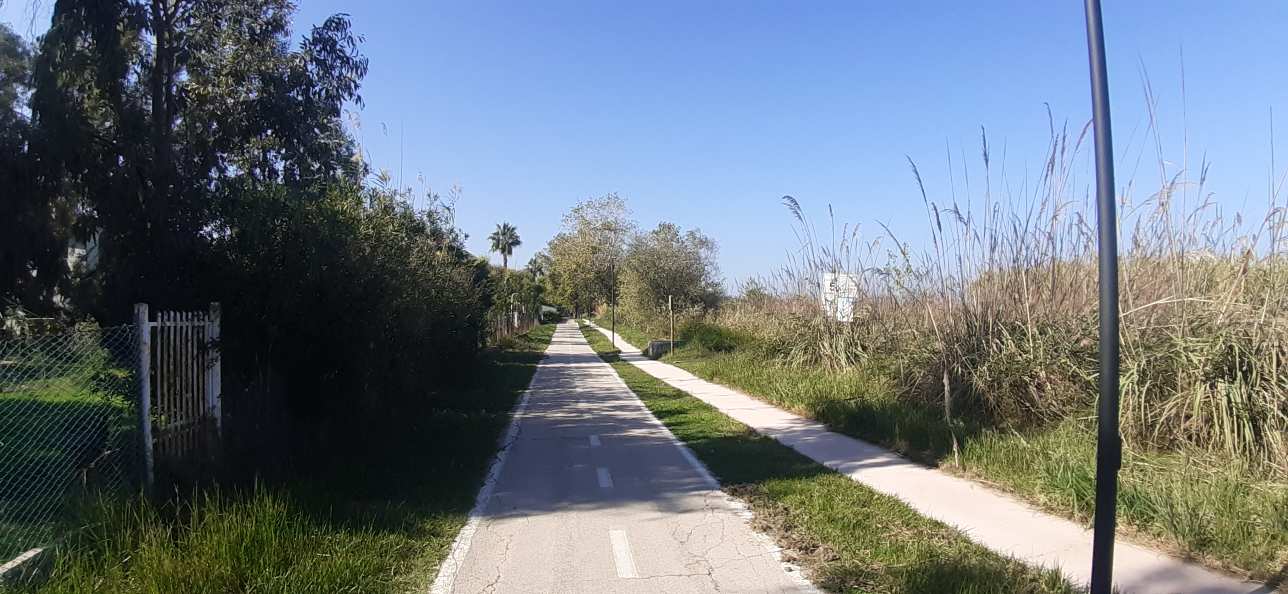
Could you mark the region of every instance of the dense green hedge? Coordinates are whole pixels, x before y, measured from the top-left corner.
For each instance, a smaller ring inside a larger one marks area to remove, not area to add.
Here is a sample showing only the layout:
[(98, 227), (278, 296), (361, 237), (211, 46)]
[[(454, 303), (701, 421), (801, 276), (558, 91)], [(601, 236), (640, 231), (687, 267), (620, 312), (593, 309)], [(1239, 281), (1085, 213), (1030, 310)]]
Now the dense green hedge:
[(487, 266), (464, 251), (460, 235), (433, 211), (417, 212), (395, 194), (354, 184), (337, 184), (315, 191), (292, 191), (280, 186), (246, 191), (226, 201), (225, 225), (213, 245), (219, 280), (210, 293), (224, 302), (225, 371), (232, 429), (254, 450), (266, 428), (280, 434), (292, 429), (298, 446), (314, 447), (369, 413), (425, 397), (437, 383), (451, 381), (453, 372), (478, 352), (486, 312), (493, 302)]

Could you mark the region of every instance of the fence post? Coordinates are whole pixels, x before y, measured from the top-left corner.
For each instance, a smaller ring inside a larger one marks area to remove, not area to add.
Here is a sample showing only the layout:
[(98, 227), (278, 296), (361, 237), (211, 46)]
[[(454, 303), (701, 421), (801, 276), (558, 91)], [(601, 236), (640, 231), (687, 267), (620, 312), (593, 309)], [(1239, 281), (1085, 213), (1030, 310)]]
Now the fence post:
[(149, 320), (149, 306), (145, 303), (135, 303), (134, 308), (138, 355), (139, 399), (138, 405), (143, 464), (143, 486), (146, 494), (151, 495), (153, 488), (154, 472), (151, 412), (151, 330)]
[(206, 335), (208, 353), (212, 358), (210, 367), (206, 370), (208, 386), (207, 395), (207, 409), (214, 418), (217, 439), (222, 440), (222, 349), (220, 344), (221, 328), (221, 304), (213, 301), (209, 306)]

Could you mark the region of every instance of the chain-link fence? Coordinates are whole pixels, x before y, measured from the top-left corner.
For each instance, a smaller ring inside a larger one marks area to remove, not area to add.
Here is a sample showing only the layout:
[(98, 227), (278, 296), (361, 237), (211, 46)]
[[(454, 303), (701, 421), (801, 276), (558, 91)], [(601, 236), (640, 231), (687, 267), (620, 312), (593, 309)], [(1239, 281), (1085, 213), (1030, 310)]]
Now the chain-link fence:
[(104, 490), (125, 490), (137, 484), (140, 446), (137, 433), (136, 332), (132, 325), (106, 328), (79, 328), (47, 335), (7, 337), (0, 335), (0, 562), (55, 540), (63, 523), (87, 494)]

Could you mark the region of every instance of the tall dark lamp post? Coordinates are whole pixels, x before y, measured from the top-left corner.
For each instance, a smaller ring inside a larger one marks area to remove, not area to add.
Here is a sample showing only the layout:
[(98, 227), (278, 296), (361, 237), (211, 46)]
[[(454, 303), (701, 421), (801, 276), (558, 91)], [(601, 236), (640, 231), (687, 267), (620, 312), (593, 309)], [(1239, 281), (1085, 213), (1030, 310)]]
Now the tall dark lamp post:
[(1119, 430), (1119, 341), (1118, 262), (1116, 204), (1107, 71), (1100, 1), (1085, 0), (1086, 21), (1091, 81), (1097, 186), (1099, 295), (1099, 345), (1100, 363), (1094, 529), (1090, 591), (1094, 594), (1111, 594), (1115, 535), (1117, 476), (1121, 463), (1121, 439)]

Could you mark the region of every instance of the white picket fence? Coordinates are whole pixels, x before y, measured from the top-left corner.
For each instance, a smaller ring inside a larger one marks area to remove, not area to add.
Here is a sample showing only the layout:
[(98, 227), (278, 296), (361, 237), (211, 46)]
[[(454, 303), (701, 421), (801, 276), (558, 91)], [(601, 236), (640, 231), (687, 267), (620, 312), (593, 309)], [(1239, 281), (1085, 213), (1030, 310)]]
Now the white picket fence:
[(146, 304), (135, 304), (135, 321), (139, 338), (140, 413), (144, 447), (145, 480), (150, 488), (153, 480), (154, 459), (183, 460), (198, 456), (211, 456), (215, 451), (222, 432), (220, 332), (220, 305), (213, 302), (205, 312), (157, 311), (153, 319)]

